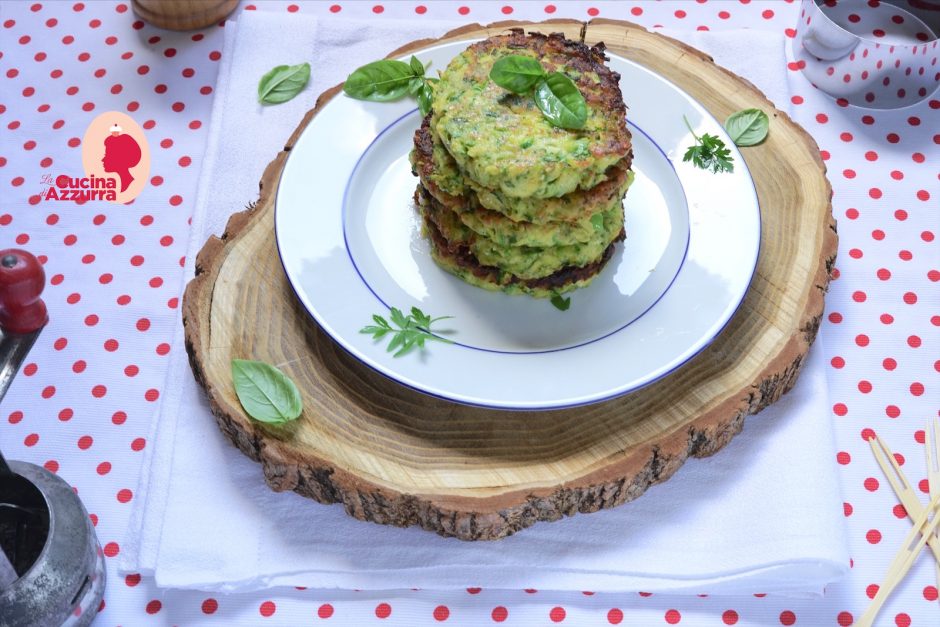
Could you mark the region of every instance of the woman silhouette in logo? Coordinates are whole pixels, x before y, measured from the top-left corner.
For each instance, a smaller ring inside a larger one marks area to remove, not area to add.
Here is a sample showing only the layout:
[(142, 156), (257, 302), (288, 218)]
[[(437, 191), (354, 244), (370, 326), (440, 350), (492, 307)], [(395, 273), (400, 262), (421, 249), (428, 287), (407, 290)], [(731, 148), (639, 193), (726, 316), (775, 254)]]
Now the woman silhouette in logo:
[(129, 170), (139, 163), (142, 155), (140, 146), (132, 136), (122, 133), (121, 127), (115, 125), (110, 128), (111, 134), (104, 139), (105, 154), (102, 160), (105, 172), (118, 174), (121, 182), (121, 192), (126, 191), (134, 179)]

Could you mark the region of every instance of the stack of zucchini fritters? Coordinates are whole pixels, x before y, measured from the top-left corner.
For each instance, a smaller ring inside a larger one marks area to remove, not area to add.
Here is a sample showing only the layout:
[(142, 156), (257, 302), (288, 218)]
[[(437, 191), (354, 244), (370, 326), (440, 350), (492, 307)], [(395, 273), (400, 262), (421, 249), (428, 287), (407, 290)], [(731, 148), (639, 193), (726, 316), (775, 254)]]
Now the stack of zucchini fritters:
[[(559, 35), (526, 34), (516, 29), (511, 34), (493, 37), (470, 46), (450, 63), (435, 86), (432, 110), (415, 135), (411, 163), (420, 183), (415, 195), (434, 259), (441, 267), (471, 284), (487, 289), (549, 297), (589, 284), (612, 256), (614, 243), (624, 238), (623, 198), (633, 178), (630, 134), (626, 127), (626, 110), (619, 86), (619, 75), (606, 67), (602, 43), (592, 48)], [(588, 118), (582, 129), (567, 130), (550, 125), (530, 96), (512, 94), (488, 79), (495, 60), (511, 54), (536, 57), (547, 72), (561, 71), (574, 81), (587, 102)]]

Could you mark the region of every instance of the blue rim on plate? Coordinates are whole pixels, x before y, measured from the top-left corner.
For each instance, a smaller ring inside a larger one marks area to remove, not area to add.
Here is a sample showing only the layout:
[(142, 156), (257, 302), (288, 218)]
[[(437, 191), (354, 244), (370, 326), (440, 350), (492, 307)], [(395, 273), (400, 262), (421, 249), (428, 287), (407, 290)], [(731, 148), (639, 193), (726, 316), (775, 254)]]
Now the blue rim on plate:
[[(468, 349), (508, 355), (517, 354), (543, 354), (564, 351), (573, 349), (603, 340), (623, 330), (641, 318), (653, 308), (662, 298), (672, 285), (681, 270), (687, 256), (691, 234), (691, 230), (686, 236), (682, 258), (671, 279), (660, 294), (643, 311), (621, 326), (598, 337), (580, 343), (562, 347), (542, 350), (524, 351), (508, 351), (486, 348), (453, 341), (453, 345)], [(416, 113), (419, 109), (415, 108), (398, 118), (382, 129), (365, 150), (348, 177), (343, 196), (342, 209), (343, 236), (346, 252), (359, 278), (365, 286), (386, 309), (390, 310), (392, 306), (383, 299), (363, 275), (350, 248), (346, 224), (346, 211), (349, 189), (355, 174), (367, 154), (386, 132)], [(675, 172), (675, 168), (663, 149), (641, 128), (634, 123), (628, 120), (628, 124), (645, 136), (656, 148)], [(683, 187), (677, 173), (676, 178), (680, 188)]]

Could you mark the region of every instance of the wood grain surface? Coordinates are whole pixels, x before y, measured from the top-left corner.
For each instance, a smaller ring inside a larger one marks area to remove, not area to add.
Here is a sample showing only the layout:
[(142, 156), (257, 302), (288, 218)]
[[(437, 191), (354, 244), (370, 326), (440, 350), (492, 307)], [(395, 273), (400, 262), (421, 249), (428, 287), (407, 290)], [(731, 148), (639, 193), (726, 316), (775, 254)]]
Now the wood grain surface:
[[(515, 22), (464, 26), (437, 40), (417, 41), (389, 54), (395, 57), (440, 42), (481, 38), (516, 27), (543, 32), (560, 32), (589, 44), (604, 42), (609, 51), (642, 64), (677, 84), (721, 120), (740, 108), (759, 107), (772, 116), (767, 142), (742, 151), (756, 185), (762, 214), (761, 252), (758, 267), (743, 305), (717, 340), (685, 366), (644, 389), (605, 403), (560, 411), (510, 412), (472, 408), (428, 397), (392, 382), (359, 363), (331, 341), (297, 302), (279, 262), (273, 230), (274, 201), (279, 175), (295, 141), (317, 111), (339, 92), (340, 85), (324, 93), (262, 176), (259, 202), (232, 216), (222, 237), (209, 239), (196, 260), (196, 276), (185, 290), (183, 311), (187, 348), (196, 379), (204, 388), (221, 430), (243, 453), (262, 464), (267, 484), (276, 491), (291, 490), (325, 503), (342, 503), (348, 515), (382, 524), (420, 527), (444, 535), (469, 540), (495, 540), (541, 521), (618, 506), (639, 496), (651, 485), (668, 479), (690, 456), (712, 455), (740, 431), (744, 418), (773, 403), (794, 384), (819, 325), (837, 244), (824, 165), (814, 140), (746, 81), (715, 65), (708, 56), (681, 43), (626, 22), (597, 19), (587, 23), (561, 20), (534, 24)], [(253, 423), (242, 411), (231, 383), (230, 360), (235, 357), (260, 360), (281, 366), (303, 392), (304, 412), (298, 420), (282, 427)]]

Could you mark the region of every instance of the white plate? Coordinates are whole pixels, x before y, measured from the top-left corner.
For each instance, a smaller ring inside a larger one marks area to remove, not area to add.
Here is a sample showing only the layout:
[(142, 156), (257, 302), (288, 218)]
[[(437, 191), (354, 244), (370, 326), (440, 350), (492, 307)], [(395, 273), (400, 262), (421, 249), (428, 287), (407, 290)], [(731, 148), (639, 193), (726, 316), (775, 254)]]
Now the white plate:
[[(312, 119), (291, 151), (277, 191), (275, 220), (277, 243), (286, 274), (302, 304), (331, 337), (362, 362), (406, 386), (461, 403), (509, 409), (549, 409), (591, 403), (630, 392), (673, 371), (703, 349), (721, 331), (743, 299), (758, 259), (761, 220), (755, 188), (742, 157), (719, 123), (704, 108), (675, 85), (633, 62), (611, 54), (610, 67), (620, 73), (633, 139), (635, 180), (625, 200), (627, 238), (591, 286), (571, 293), (571, 309), (561, 312), (545, 300), (489, 292), (466, 284), (438, 268), (432, 260), (411, 198), (418, 180), (410, 172), (408, 154), (420, 117), (411, 99), (390, 103), (369, 103), (338, 95)], [(414, 305), (433, 316), (455, 316), (439, 325), (456, 344), (429, 343), (426, 349), (398, 359), (360, 330), (375, 312), (386, 316), (391, 305), (407, 312)], [(697, 133), (719, 135), (734, 153), (734, 173), (712, 174), (680, 161), (693, 139), (682, 119), (684, 113)], [(460, 42), (429, 48), (416, 56), (440, 69), (471, 42)]]

